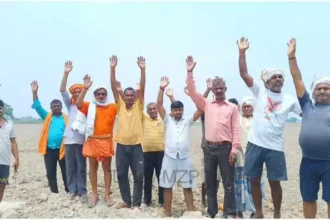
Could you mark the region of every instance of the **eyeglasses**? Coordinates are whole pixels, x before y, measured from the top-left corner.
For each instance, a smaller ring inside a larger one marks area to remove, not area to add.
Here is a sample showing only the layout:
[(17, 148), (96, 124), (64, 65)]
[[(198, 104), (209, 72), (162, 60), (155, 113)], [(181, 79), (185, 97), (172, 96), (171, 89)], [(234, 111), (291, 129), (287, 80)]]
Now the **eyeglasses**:
[(97, 93), (94, 95), (99, 96), (106, 96), (108, 94), (104, 93)]

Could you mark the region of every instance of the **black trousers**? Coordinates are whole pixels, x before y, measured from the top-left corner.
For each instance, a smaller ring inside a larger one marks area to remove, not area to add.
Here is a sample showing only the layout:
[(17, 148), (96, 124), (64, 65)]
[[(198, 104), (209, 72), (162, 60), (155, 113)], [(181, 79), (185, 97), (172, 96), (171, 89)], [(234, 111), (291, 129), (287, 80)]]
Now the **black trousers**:
[[(159, 151), (155, 152), (145, 152), (144, 155), (144, 201), (147, 205), (151, 204), (152, 200), (152, 186), (154, 170), (155, 170), (156, 175), (157, 179), (159, 185), (159, 178), (161, 170), (163, 157), (164, 157), (164, 151)], [(163, 188), (159, 186), (158, 190), (158, 201), (160, 205), (164, 205), (164, 190)]]
[[(117, 142), (116, 155), (116, 160), (117, 176), (122, 199), (129, 207), (133, 206), (138, 207), (141, 205), (142, 199), (143, 182), (144, 170), (144, 164), (142, 148), (141, 144), (135, 145), (123, 145)], [(134, 182), (133, 187), (133, 198), (131, 198), (130, 186), (129, 179), (129, 167), (133, 175)]]
[(69, 192), (67, 185), (66, 170), (65, 158), (64, 157), (61, 161), (59, 158), (59, 149), (47, 149), (47, 153), (44, 157), (44, 160), (45, 164), (47, 177), (50, 189), (52, 193), (58, 193), (57, 176), (57, 162), (58, 162), (62, 173), (62, 177), (66, 193), (67, 192)]
[(234, 189), (234, 174), (235, 166), (231, 166), (229, 163), (229, 156), (232, 148), (231, 144), (217, 145), (212, 146), (207, 144), (203, 147), (204, 155), (205, 183), (207, 197), (208, 209), (208, 213), (212, 219), (218, 213), (217, 194), (217, 170), (219, 166), (220, 172), (225, 193), (224, 198), (224, 205), (223, 216), (235, 216), (236, 214), (235, 192)]

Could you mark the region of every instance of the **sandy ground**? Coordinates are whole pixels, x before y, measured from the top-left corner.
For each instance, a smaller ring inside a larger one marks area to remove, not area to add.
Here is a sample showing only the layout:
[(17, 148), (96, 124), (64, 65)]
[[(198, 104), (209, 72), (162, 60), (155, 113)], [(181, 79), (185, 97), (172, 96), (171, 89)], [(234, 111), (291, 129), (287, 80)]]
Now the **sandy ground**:
[[(12, 169), (11, 172), (10, 185), (7, 187), (3, 201), (0, 205), (0, 211), (3, 218), (160, 218), (160, 209), (155, 206), (150, 208), (143, 206), (142, 212), (137, 210), (127, 209), (117, 210), (114, 206), (109, 208), (103, 203), (104, 194), (103, 176), (100, 165), (99, 170), (99, 181), (100, 200), (96, 208), (90, 209), (76, 200), (72, 201), (65, 199), (65, 194), (58, 166), (58, 181), (60, 189), (60, 194), (51, 194), (47, 185), (44, 163), (42, 156), (37, 153), (37, 145), (41, 125), (16, 125), (16, 131), (18, 138), (20, 157), (20, 167), (18, 175), (14, 177)], [(286, 126), (285, 137), (285, 149), (287, 164), (289, 181), (283, 182), (282, 185), (284, 193), (282, 208), (282, 218), (303, 218), (302, 206), (299, 188), (299, 166), (301, 158), (301, 151), (298, 145), (299, 124), (290, 124)], [(186, 218), (198, 218), (202, 217), (201, 199), (200, 187), (202, 179), (198, 178), (194, 190), (194, 202), (199, 211), (192, 213), (185, 212), (186, 206), (184, 202), (181, 188), (176, 187), (174, 191), (173, 204), (173, 217), (177, 218), (181, 217)], [(201, 170), (201, 158), (202, 152), (200, 148), (201, 130), (200, 126), (195, 126), (191, 129), (192, 139), (192, 154), (194, 165), (197, 170)], [(267, 196), (264, 207), (265, 218), (272, 218), (273, 208), (268, 184), (267, 187)], [(113, 176), (112, 191), (114, 201), (121, 201), (121, 199), (116, 176)], [(320, 200), (318, 211), (318, 218), (327, 218), (326, 204)], [(154, 204), (157, 204), (157, 183), (153, 189), (153, 196)], [(219, 199), (220, 203), (223, 198), (223, 190), (220, 186)], [(115, 161), (112, 161), (112, 170), (115, 170)], [(90, 192), (90, 185), (88, 179), (88, 189)], [(131, 180), (131, 189), (133, 184)]]

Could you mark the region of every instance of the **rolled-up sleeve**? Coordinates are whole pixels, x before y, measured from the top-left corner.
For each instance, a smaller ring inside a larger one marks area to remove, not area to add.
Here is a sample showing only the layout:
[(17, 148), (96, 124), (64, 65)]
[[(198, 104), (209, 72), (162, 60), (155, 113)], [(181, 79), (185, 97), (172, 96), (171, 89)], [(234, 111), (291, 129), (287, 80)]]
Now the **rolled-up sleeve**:
[(203, 95), (197, 92), (196, 89), (195, 82), (193, 77), (193, 73), (192, 72), (188, 72), (187, 75), (187, 79), (186, 84), (187, 82), (187, 88), (189, 95), (190, 96), (192, 100), (198, 108), (199, 109), (203, 111), (205, 110), (205, 104), (206, 100), (203, 96)]
[(234, 106), (232, 114), (232, 149), (231, 153), (232, 152), (237, 154), (237, 151), (241, 148), (240, 137), (240, 131), (239, 118), (238, 107), (236, 106)]

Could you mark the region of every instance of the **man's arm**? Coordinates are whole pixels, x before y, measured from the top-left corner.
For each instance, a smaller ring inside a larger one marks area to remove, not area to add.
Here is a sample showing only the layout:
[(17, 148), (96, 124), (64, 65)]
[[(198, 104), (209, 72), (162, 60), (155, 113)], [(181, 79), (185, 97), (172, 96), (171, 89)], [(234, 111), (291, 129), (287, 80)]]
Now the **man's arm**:
[(72, 63), (71, 61), (67, 61), (65, 64), (64, 70), (64, 74), (61, 82), (60, 91), (62, 92), (66, 91), (66, 88), (68, 76), (70, 72), (71, 72), (73, 68)]
[(67, 108), (69, 108), (70, 104), (70, 96), (66, 89), (68, 77), (69, 74), (72, 70), (73, 66), (71, 61), (68, 61), (65, 63), (64, 72), (61, 83), (60, 87), (60, 91), (64, 102)]
[(161, 80), (159, 91), (158, 93), (157, 104), (158, 111), (162, 119), (164, 120), (165, 116), (166, 116), (166, 111), (163, 106), (163, 101), (164, 91), (166, 87), (167, 87), (169, 83), (169, 79), (166, 77), (162, 77)]
[(206, 100), (201, 94), (196, 91), (195, 83), (193, 75), (193, 69), (195, 68), (196, 64), (194, 61), (193, 57), (189, 56), (188, 57), (186, 61), (187, 71), (187, 90), (193, 102), (194, 102), (198, 109), (200, 109), (203, 111), (205, 110), (205, 106)]
[(11, 143), (11, 150), (15, 160), (14, 163), (14, 167), (15, 171), (17, 171), (19, 166), (19, 156), (17, 143), (16, 138), (12, 138), (10, 139)]
[(246, 51), (249, 47), (249, 41), (243, 37), (242, 36), (238, 42), (237, 40), (237, 44), (239, 49), (239, 69), (241, 78), (243, 79), (245, 83), (249, 88), (253, 86), (253, 79), (248, 73), (247, 65), (246, 60)]
[(164, 89), (160, 88), (158, 93), (157, 104), (157, 108), (160, 115), (162, 119), (164, 119), (166, 114), (166, 111), (163, 106), (163, 101)]
[(92, 85), (92, 83), (91, 79), (89, 75), (85, 75), (83, 79), (84, 81), (84, 88), (81, 92), (76, 101), (76, 105), (78, 109), (81, 109), (83, 106), (85, 96), (88, 90)]
[(118, 95), (122, 98), (120, 99), (124, 100), (124, 93), (121, 86), (121, 82), (117, 81), (116, 82), (116, 87), (115, 88), (118, 93)]
[(292, 76), (298, 98), (302, 98), (306, 90), (302, 78), (301, 73), (297, 64), (296, 55), (295, 57), (296, 47), (296, 39), (293, 38), (287, 43), (288, 47), (288, 55), (290, 71)]
[[(138, 98), (139, 99), (140, 88), (140, 84), (138, 82), (135, 90), (135, 102)], [(123, 99), (122, 95), (120, 94), (122, 98)]]
[(176, 101), (174, 97), (173, 89), (169, 88), (166, 89), (166, 94), (169, 98), (171, 102), (172, 103)]
[(38, 98), (38, 85), (37, 81), (33, 81), (31, 84), (31, 88), (33, 96), (33, 103), (32, 108), (36, 110), (37, 113), (41, 118), (43, 120), (45, 119), (48, 113), (42, 106)]
[(194, 114), (193, 117), (193, 122), (197, 121), (202, 115), (203, 113), (204, 112), (198, 109)]
[(137, 58), (137, 63), (141, 71), (140, 84), (139, 82), (140, 86), (140, 89), (138, 95), (138, 97), (141, 103), (144, 102), (145, 87), (146, 79), (146, 71), (145, 58), (141, 56)]
[(114, 98), (115, 102), (117, 103), (119, 99), (119, 94), (117, 90), (116, 89), (116, 75), (115, 71), (117, 64), (117, 60), (118, 62), (117, 56), (113, 55), (110, 59), (110, 82), (111, 88)]
[(233, 110), (232, 117), (232, 121), (231, 119), (232, 125), (232, 138), (233, 136), (232, 145), (232, 151), (233, 153), (237, 153), (238, 149), (241, 147), (240, 144), (240, 131), (239, 116), (238, 107), (236, 106), (235, 105)]
[(212, 89), (212, 85), (213, 83), (211, 78), (209, 78), (206, 80), (207, 86), (207, 88), (203, 95), (204, 98), (208, 98), (208, 96), (209, 94)]

